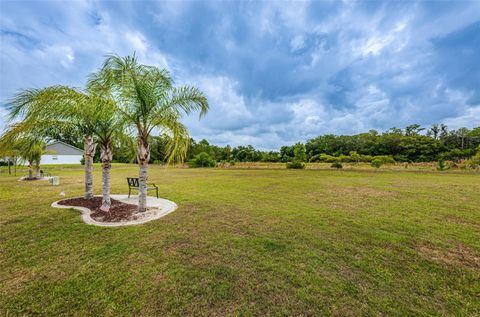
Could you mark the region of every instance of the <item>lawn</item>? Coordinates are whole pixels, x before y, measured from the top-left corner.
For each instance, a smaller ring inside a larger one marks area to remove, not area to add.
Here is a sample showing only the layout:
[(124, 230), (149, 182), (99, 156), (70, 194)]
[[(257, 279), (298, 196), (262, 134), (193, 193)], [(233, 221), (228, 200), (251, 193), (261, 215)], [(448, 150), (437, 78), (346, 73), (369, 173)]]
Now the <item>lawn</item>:
[[(166, 168), (151, 166), (149, 179), (160, 187), (161, 196), (176, 202), (180, 208), (163, 218), (140, 226), (109, 228), (84, 225), (77, 211), (51, 208), (49, 204), (59, 199), (62, 187), (68, 197), (81, 196), (83, 188), (83, 173), (81, 167), (48, 167), (48, 171), (61, 177), (61, 187), (52, 187), (46, 182), (20, 182), (2, 172), (0, 181), (0, 315), (159, 316), (166, 315), (189, 316), (248, 316), (335, 315), (339, 316), (476, 315), (480, 315), (480, 175), (471, 173), (397, 171), (365, 169), (358, 170), (202, 169)], [(127, 192), (126, 177), (137, 175), (136, 165), (114, 165), (112, 171), (112, 193)], [(95, 193), (100, 194), (100, 167), (95, 165)]]

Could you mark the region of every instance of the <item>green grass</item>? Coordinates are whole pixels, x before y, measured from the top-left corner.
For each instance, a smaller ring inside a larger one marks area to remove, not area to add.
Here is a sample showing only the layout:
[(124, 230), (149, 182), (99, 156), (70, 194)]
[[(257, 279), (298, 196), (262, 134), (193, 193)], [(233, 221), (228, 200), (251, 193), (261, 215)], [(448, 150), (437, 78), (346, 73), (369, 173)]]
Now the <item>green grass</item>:
[[(480, 315), (480, 175), (468, 173), (412, 172), (365, 169), (361, 170), (171, 169), (151, 166), (149, 179), (159, 185), (162, 196), (178, 203), (179, 209), (163, 218), (140, 226), (105, 228), (85, 225), (75, 210), (49, 208), (53, 201), (60, 199), (59, 192), (63, 187), (68, 197), (81, 196), (83, 187), (82, 167), (47, 167), (48, 171), (61, 176), (61, 187), (52, 187), (46, 182), (20, 182), (2, 173), (0, 177), (0, 315), (159, 316), (165, 315), (246, 316), (336, 315), (341, 316)], [(125, 193), (127, 189), (125, 177), (138, 174), (134, 165), (114, 165), (112, 172), (112, 193)], [(100, 167), (95, 165), (95, 193), (100, 193)]]

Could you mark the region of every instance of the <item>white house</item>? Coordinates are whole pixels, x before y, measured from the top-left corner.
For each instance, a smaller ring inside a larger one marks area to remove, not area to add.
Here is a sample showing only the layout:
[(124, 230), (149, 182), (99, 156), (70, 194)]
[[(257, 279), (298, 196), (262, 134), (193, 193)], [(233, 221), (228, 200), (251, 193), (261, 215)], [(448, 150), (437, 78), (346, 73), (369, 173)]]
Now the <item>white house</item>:
[(83, 156), (83, 151), (75, 147), (60, 141), (56, 141), (47, 145), (46, 148), (48, 154), (42, 155), (41, 160), (41, 165), (50, 164), (81, 164), (81, 160)]

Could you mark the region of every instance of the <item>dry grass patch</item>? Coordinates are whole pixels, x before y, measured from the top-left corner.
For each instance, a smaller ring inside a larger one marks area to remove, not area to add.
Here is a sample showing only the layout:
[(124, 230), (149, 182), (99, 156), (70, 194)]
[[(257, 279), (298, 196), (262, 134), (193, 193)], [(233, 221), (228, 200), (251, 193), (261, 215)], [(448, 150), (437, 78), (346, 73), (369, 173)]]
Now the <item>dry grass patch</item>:
[(430, 244), (426, 244), (418, 246), (418, 251), (421, 256), (430, 261), (457, 267), (467, 267), (475, 270), (476, 271), (480, 271), (480, 254), (476, 252), (472, 249), (460, 243), (453, 248), (447, 249), (447, 250), (436, 247)]
[(360, 209), (369, 208), (381, 203), (387, 199), (395, 199), (399, 197), (400, 193), (372, 187), (354, 186), (330, 186), (332, 187), (325, 188), (319, 191), (309, 192), (305, 195), (309, 200), (326, 207), (337, 209), (353, 211)]

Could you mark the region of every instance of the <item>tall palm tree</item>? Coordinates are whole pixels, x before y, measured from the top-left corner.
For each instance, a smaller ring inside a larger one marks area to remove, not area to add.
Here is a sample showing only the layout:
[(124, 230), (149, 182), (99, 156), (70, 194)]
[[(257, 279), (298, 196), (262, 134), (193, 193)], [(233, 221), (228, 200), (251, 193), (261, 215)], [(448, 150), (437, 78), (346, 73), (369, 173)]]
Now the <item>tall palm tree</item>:
[(115, 139), (122, 139), (125, 137), (124, 132), (124, 122), (112, 97), (109, 87), (94, 79), (99, 76), (96, 74), (92, 74), (86, 89), (90, 92), (90, 98), (98, 105), (100, 105), (100, 110), (97, 114), (96, 119), (96, 124), (94, 133), (101, 150), (100, 157), (102, 165), (102, 205), (101, 209), (105, 211), (109, 211), (111, 205), (110, 192), (110, 178), (111, 164), (113, 157), (113, 143)]
[(102, 103), (98, 102), (98, 97), (92, 96), (87, 92), (77, 89), (65, 86), (53, 86), (42, 89), (27, 89), (21, 92), (14, 97), (9, 104), (10, 116), (10, 121), (17, 119), (22, 119), (22, 129), (26, 131), (34, 131), (38, 134), (49, 136), (49, 129), (55, 128), (57, 131), (59, 127), (66, 129), (71, 128), (79, 129), (84, 137), (85, 181), (85, 192), (84, 196), (87, 200), (93, 198), (93, 159), (96, 151), (95, 134), (98, 116), (102, 111)]
[(208, 102), (203, 93), (197, 88), (187, 86), (176, 88), (168, 71), (156, 67), (143, 65), (138, 63), (135, 56), (120, 57), (116, 55), (110, 55), (106, 59), (101, 70), (93, 80), (110, 87), (113, 96), (125, 121), (137, 132), (137, 161), (139, 165), (139, 213), (146, 210), (148, 166), (150, 155), (149, 137), (153, 131), (169, 135), (169, 141), (167, 146), (168, 160), (184, 160), (190, 139), (187, 128), (180, 122), (182, 114), (187, 114), (199, 110), (202, 117), (208, 110)]

